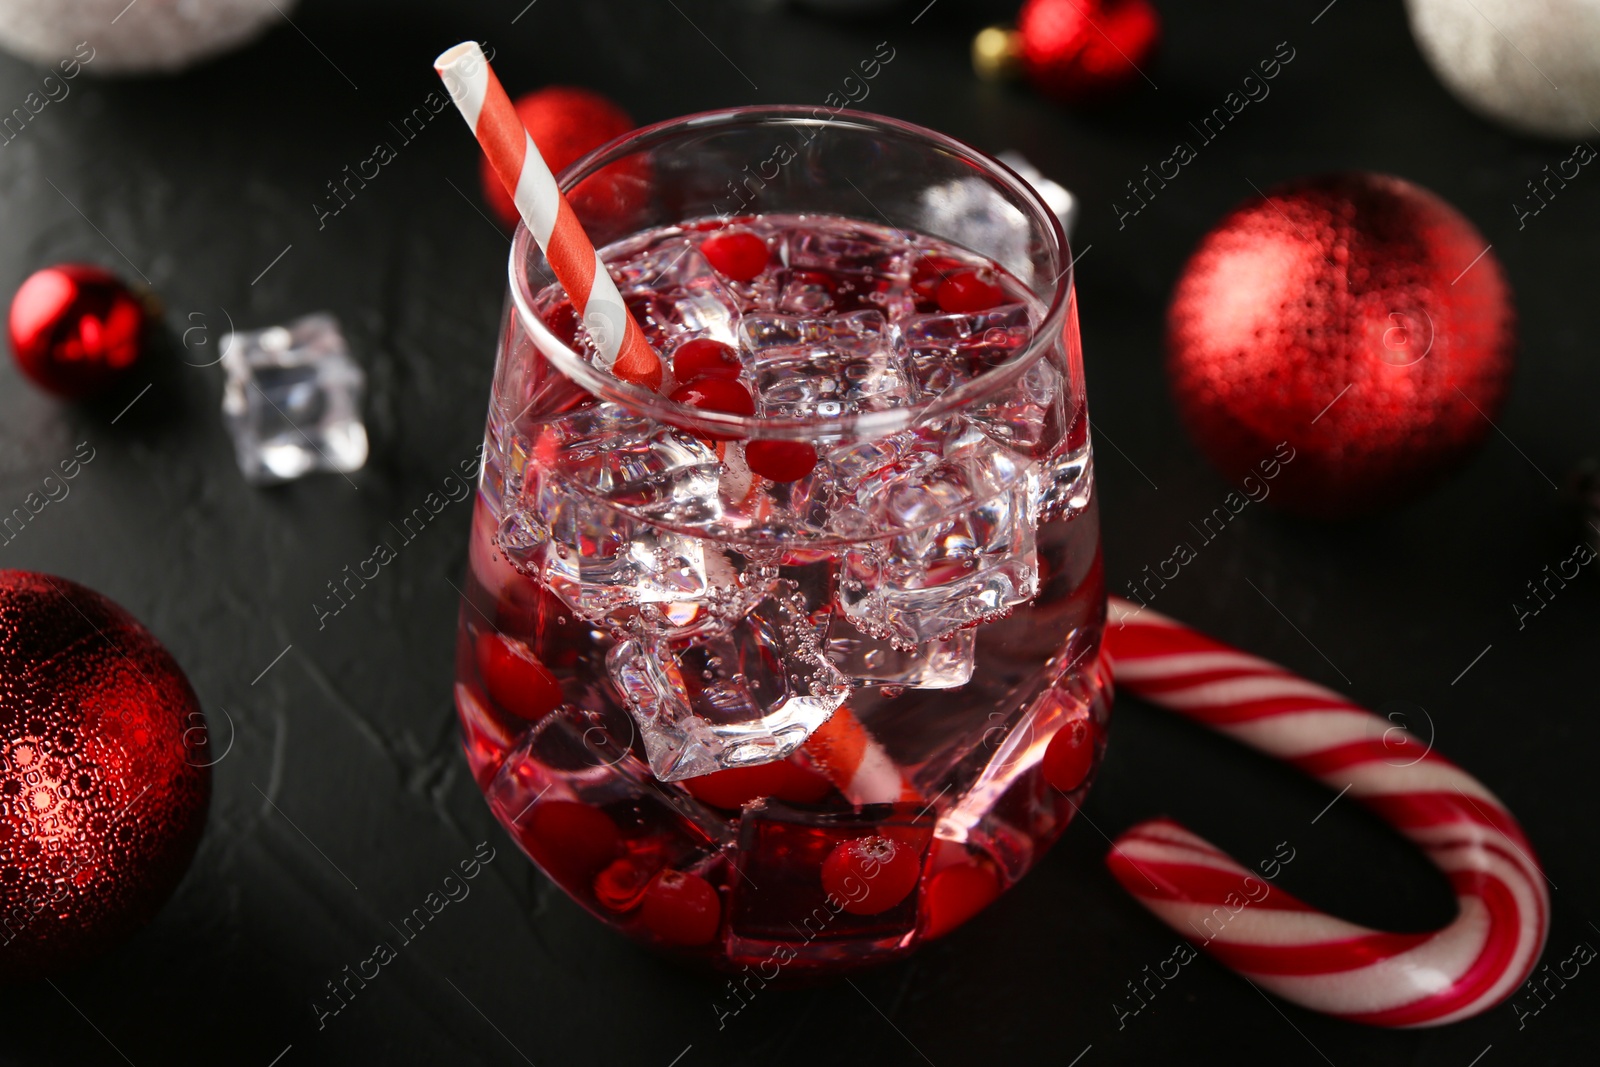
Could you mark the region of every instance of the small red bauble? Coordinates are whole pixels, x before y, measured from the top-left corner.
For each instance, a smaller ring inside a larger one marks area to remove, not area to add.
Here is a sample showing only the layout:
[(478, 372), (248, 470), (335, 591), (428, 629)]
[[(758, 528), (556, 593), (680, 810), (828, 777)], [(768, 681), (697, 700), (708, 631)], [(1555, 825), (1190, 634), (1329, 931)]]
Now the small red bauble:
[(176, 662), (153, 635), (116, 604), (77, 583), (42, 574), (0, 570), (0, 933), (0, 982), (31, 981), (66, 970), (105, 951), (154, 916), (187, 869), (203, 829), (210, 794), (209, 747), (197, 698)]
[(503, 709), (526, 720), (536, 721), (560, 705), (564, 699), (560, 683), (524, 643), (497, 633), (484, 633), (478, 637), (475, 650), (478, 667), (486, 692)]
[(95, 266), (63, 264), (38, 270), (25, 281), (14, 296), (9, 315), (10, 342), (19, 367), (35, 383), (53, 393), (72, 400), (104, 390), (119, 381), (139, 359), (144, 350), (147, 315), (139, 300), (116, 276)]
[(980, 74), (993, 77), (1018, 70), (1036, 90), (1063, 103), (1076, 104), (1111, 96), (1144, 79), (1160, 39), (1160, 17), (1149, 0), (1027, 0), (1019, 13), (1015, 31), (993, 28), (983, 31), (974, 42), (973, 59)]
[(821, 876), (824, 890), (839, 903), (844, 911), (858, 915), (876, 915), (898, 905), (914, 890), (920, 874), (920, 860), (909, 844), (897, 841), (891, 837), (875, 835), (843, 842), (834, 848), (823, 862)]
[(768, 246), (760, 237), (747, 231), (729, 230), (714, 234), (703, 241), (699, 249), (714, 269), (732, 280), (743, 282), (752, 280), (764, 270), (770, 258)]
[(1353, 172), (1295, 180), (1235, 209), (1209, 233), (1184, 267), (1167, 313), (1168, 370), (1174, 398), (1190, 433), (1215, 465), (1253, 497), (1295, 513), (1318, 517), (1347, 517), (1394, 505), (1424, 490), (1462, 462), (1491, 429), (1508, 387), (1514, 356), (1514, 314), (1503, 270), (1482, 235), (1452, 207), (1429, 192), (1395, 177)]
[(720, 925), (721, 908), (716, 889), (708, 882), (695, 874), (665, 869), (657, 875), (645, 892), (640, 915), (646, 928), (667, 943), (686, 947), (705, 944), (714, 938)]
[[(551, 86), (519, 97), (515, 103), (517, 113), (553, 174), (559, 175), (563, 169), (597, 147), (633, 129), (634, 123), (627, 113), (599, 93), (577, 87)], [(480, 161), (480, 176), (485, 198), (496, 215), (509, 227), (514, 227), (520, 218), (514, 203), (485, 156)], [(597, 176), (600, 185), (611, 185), (636, 177), (639, 167), (618, 164)], [(614, 189), (591, 189), (586, 182), (582, 189), (587, 197), (603, 192), (616, 193)]]

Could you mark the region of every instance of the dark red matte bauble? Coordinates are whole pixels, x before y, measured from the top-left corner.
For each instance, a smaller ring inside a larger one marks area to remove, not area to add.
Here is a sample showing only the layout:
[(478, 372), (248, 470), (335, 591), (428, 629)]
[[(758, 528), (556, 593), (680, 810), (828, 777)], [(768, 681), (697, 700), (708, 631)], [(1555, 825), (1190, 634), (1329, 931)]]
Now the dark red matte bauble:
[(1420, 493), (1462, 462), (1491, 430), (1508, 388), (1514, 361), (1514, 314), (1505, 274), (1481, 233), (1436, 195), (1398, 178), (1362, 172), (1295, 179), (1241, 205), (1207, 234), (1182, 270), (1167, 313), (1169, 383), (1181, 415), (1196, 443), (1223, 473), (1257, 498), (1292, 512), (1317, 517), (1348, 517), (1395, 505)]
[(114, 945), (153, 917), (188, 867), (203, 829), (210, 794), (209, 747), (197, 699), (177, 664), (151, 633), (112, 601), (74, 582), (40, 573), (0, 570), (0, 982), (31, 981), (69, 969)]
[(21, 370), (40, 387), (68, 399), (85, 397), (114, 385), (136, 364), (144, 351), (147, 315), (138, 298), (114, 275), (97, 267), (79, 264), (61, 264), (36, 271), (20, 287), (13, 298), (8, 319), (12, 351)]
[(1024, 77), (1037, 90), (1064, 103), (1080, 103), (1112, 95), (1145, 78), (1143, 72), (1151, 62), (1160, 39), (1160, 17), (1148, 0), (1028, 0), (1017, 17), (1017, 56)]
[[(553, 175), (558, 175), (567, 166), (599, 146), (633, 129), (635, 124), (626, 112), (598, 92), (570, 86), (551, 86), (520, 96), (514, 104), (517, 112)], [(515, 204), (485, 157), (480, 160), (481, 182), (487, 202), (505, 225), (514, 228), (519, 218)], [(637, 176), (638, 166), (617, 165), (598, 177), (596, 183), (586, 183), (584, 195), (591, 198), (598, 194), (615, 196), (620, 192), (610, 186)]]

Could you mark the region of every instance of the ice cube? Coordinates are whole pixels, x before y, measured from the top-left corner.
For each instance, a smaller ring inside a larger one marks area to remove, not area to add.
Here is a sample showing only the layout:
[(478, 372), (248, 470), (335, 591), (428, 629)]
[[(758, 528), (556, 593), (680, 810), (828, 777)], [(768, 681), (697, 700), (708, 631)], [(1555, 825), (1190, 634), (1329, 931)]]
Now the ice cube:
[(630, 257), (611, 266), (610, 271), (620, 292), (627, 293), (637, 289), (659, 290), (693, 285), (713, 276), (713, 272), (696, 247), (686, 236), (668, 237), (655, 247), (639, 255)]
[(705, 543), (700, 539), (650, 526), (597, 503), (554, 489), (545, 493), (540, 508), (549, 526), (550, 536), (543, 547), (542, 577), (551, 590), (582, 616), (597, 621), (629, 608), (697, 601), (705, 596), (709, 586)]
[(869, 517), (856, 505), (856, 488), (864, 479), (884, 471), (895, 464), (908, 446), (909, 434), (903, 433), (837, 445), (820, 444), (818, 464), (804, 477), (792, 483), (768, 487), (769, 496), (801, 524), (813, 531), (847, 539), (869, 536), (874, 532)]
[(1079, 211), (1078, 201), (1071, 191), (1043, 174), (1024, 157), (1014, 151), (1000, 153), (998, 158), (1013, 169), (1024, 181), (1028, 183), (1057, 217), (1065, 234), (1070, 240)]
[(787, 756), (841, 705), (849, 693), (849, 683), (827, 659), (803, 605), (790, 590), (764, 600), (728, 630), (691, 638), (651, 635), (620, 641), (607, 656), (607, 669), (640, 728), (651, 770), (661, 781), (674, 781), (733, 767), (758, 764)]
[(1055, 449), (1069, 431), (1071, 418), (1068, 412), (1068, 393), (1064, 376), (1048, 358), (1040, 358), (1016, 380), (964, 409), (966, 419), (991, 439), (1026, 456), (1039, 457)]
[(948, 689), (963, 686), (972, 678), (975, 662), (975, 629), (962, 629), (948, 639), (928, 642), (909, 650), (898, 648), (886, 641), (864, 636), (849, 624), (835, 623), (826, 646), (830, 660), (857, 686), (894, 686), (917, 689)]
[(773, 288), (775, 303), (779, 311), (815, 316), (839, 309), (851, 310), (855, 287), (852, 282), (825, 271), (815, 270), (783, 270), (775, 277)]
[(718, 485), (722, 470), (713, 444), (689, 432), (639, 416), (616, 404), (604, 403), (569, 414), (542, 427), (529, 450), (550, 476), (576, 490), (649, 519), (683, 525), (708, 524), (722, 516)]
[(904, 530), (884, 541), (851, 547), (842, 560), (837, 599), (844, 616), (861, 632), (908, 651), (927, 642), (946, 640), (965, 628), (999, 618), (1037, 593), (1036, 511), (1032, 478), (1020, 477), (1003, 490), (951, 514), (945, 500), (969, 492), (971, 470), (945, 464), (929, 482), (906, 482), (890, 494), (886, 516)]
[(819, 321), (796, 316), (769, 314), (746, 316), (740, 328), (741, 340), (753, 363), (760, 412), (767, 416), (831, 418), (863, 411), (884, 410), (909, 403), (911, 393), (882, 312), (868, 310)]
[(902, 433), (852, 442), (828, 449), (823, 458), (845, 484), (854, 485), (871, 475), (891, 467), (913, 443), (910, 434)]
[(885, 231), (879, 227), (857, 230), (845, 224), (822, 228), (805, 228), (789, 235), (784, 252), (785, 261), (790, 268), (822, 271), (837, 276), (880, 279), (886, 283), (895, 279), (905, 280), (909, 275), (912, 246), (908, 240), (895, 238), (896, 231)]
[(846, 878), (837, 886), (844, 898), (832, 897), (822, 878), (823, 863), (839, 844), (882, 835), (914, 853), (921, 868), (933, 842), (934, 818), (929, 805), (876, 806), (856, 811), (822, 812), (765, 798), (745, 806), (740, 816), (735, 861), (739, 877), (729, 878), (727, 913), (728, 949), (743, 958), (771, 958), (781, 945), (799, 968), (831, 963), (869, 946), (886, 957), (912, 948), (919, 917), (919, 893), (914, 890), (867, 915), (846, 908), (864, 897), (882, 868), (866, 868), (860, 879)]
[[(706, 540), (646, 523), (551, 479), (545, 483), (534, 506), (514, 513), (524, 517), (521, 523), (502, 523), (499, 545), (512, 565), (541, 581), (578, 615), (618, 633), (693, 633), (730, 626), (765, 595), (778, 574), (773, 565), (755, 562)], [(543, 536), (525, 537), (528, 527), (536, 527)]]
[(1033, 265), (1029, 255), (1030, 229), (1027, 215), (983, 178), (966, 177), (931, 186), (921, 194), (922, 210), (918, 228), (923, 232), (977, 252), (1001, 265), (1025, 284), (1032, 281)]
[(221, 362), (227, 375), (222, 404), (223, 415), (234, 443), (238, 465), (245, 478), (253, 484), (273, 484), (321, 471), (347, 473), (362, 468), (368, 456), (368, 438), (359, 413), (365, 384), (363, 372), (351, 357), (336, 319), (330, 314), (311, 314), (284, 325), (256, 331), (228, 333), (223, 340)]
[(1005, 361), (1025, 348), (1032, 335), (1032, 317), (1026, 304), (1013, 303), (974, 313), (932, 314), (916, 316), (902, 324), (906, 349), (911, 352), (947, 352), (960, 353), (977, 361), (976, 367), (993, 366)]
[(665, 525), (711, 524), (724, 516), (718, 483), (723, 469), (711, 444), (684, 431), (637, 416), (619, 405), (602, 402), (532, 428), (521, 485), (508, 481), (496, 543), (514, 567), (550, 587), (577, 615), (620, 632), (693, 632), (728, 625), (763, 598), (776, 576), (776, 568)]
[[(941, 237), (981, 253), (998, 262), (1027, 284), (1033, 278), (1033, 265), (1029, 255), (1030, 225), (1025, 214), (985, 178), (967, 177), (932, 186), (922, 193), (922, 215), (919, 228), (930, 235)], [(1077, 203), (1072, 193), (1046, 176), (1016, 152), (1008, 152), (999, 156), (1036, 192), (1061, 223), (1065, 235), (1070, 236), (1077, 214)]]
[(737, 296), (692, 242), (684, 238), (671, 239), (642, 256), (613, 269), (612, 274), (627, 303), (652, 341), (658, 344), (683, 331), (704, 333), (724, 343), (733, 344), (739, 305)]
[(882, 312), (869, 309), (826, 318), (771, 312), (756, 313), (746, 316), (740, 325), (740, 343), (745, 350), (759, 357), (769, 349), (785, 349), (807, 345), (827, 345), (864, 347), (874, 351), (886, 344), (887, 320)]
[(1027, 307), (1020, 303), (971, 314), (935, 314), (914, 316), (901, 325), (906, 365), (913, 390), (918, 399), (930, 399), (970, 381), (985, 371), (1008, 361), (1024, 351), (1032, 337), (1032, 321)]
[[(1033, 337), (1033, 320), (1026, 306), (1015, 304), (974, 314), (919, 315), (903, 324), (906, 368), (915, 393), (921, 400), (937, 396), (1023, 354)], [(1066, 431), (1068, 398), (1064, 376), (1047, 355), (1040, 355), (1022, 375), (962, 410), (969, 420), (995, 441), (1026, 455), (1035, 456), (1049, 450)]]

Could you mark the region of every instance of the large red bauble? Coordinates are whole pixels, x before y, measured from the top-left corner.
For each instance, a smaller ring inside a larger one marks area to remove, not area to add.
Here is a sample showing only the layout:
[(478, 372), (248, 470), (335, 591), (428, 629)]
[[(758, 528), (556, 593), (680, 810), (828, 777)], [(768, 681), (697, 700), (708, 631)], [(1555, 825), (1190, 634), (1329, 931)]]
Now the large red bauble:
[(1432, 193), (1395, 177), (1354, 172), (1295, 180), (1243, 204), (1208, 233), (1182, 270), (1167, 315), (1169, 381), (1182, 418), (1199, 446), (1219, 469), (1257, 498), (1299, 514), (1329, 518), (1348, 517), (1400, 503), (1425, 489), (1462, 461), (1490, 430), (1506, 393), (1514, 359), (1514, 314), (1504, 272), (1482, 236), (1462, 215)]
[(95, 266), (63, 263), (37, 271), (26, 280), (14, 296), (9, 313), (10, 342), (19, 367), (34, 383), (65, 398), (79, 398), (102, 390), (118, 382), (139, 359), (144, 349), (147, 316), (142, 304), (116, 276)]
[[(627, 113), (599, 93), (576, 87), (552, 86), (518, 97), (515, 109), (552, 173), (558, 175), (566, 167), (599, 146), (633, 129), (635, 125)], [(514, 203), (485, 156), (480, 159), (480, 177), (485, 196), (494, 213), (509, 227), (514, 227), (520, 219)], [(584, 186), (585, 197), (616, 196), (619, 192), (611, 186), (634, 175), (637, 168), (618, 165)]]
[(104, 951), (152, 918), (181, 878), (201, 836), (210, 793), (209, 748), (197, 699), (179, 667), (154, 636), (117, 605), (81, 585), (49, 575), (0, 570), (0, 982), (29, 981), (63, 971)]
[(1115, 94), (1144, 77), (1141, 72), (1152, 60), (1160, 38), (1160, 18), (1149, 0), (1027, 0), (1018, 16), (1017, 31), (1020, 36), (1017, 56), (1025, 77), (1037, 90), (1064, 103), (1080, 103)]

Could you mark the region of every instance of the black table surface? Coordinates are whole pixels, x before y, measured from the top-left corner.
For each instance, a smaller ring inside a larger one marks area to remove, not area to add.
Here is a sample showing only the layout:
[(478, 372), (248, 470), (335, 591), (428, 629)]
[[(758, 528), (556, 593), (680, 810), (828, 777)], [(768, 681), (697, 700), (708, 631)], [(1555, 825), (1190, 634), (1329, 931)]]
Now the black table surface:
[[(893, 966), (819, 988), (765, 992), (719, 1027), (720, 982), (659, 960), (594, 922), (540, 876), (493, 821), (459, 753), (450, 696), (457, 592), (465, 561), (468, 507), (454, 504), (324, 628), (311, 605), (479, 445), (502, 294), (507, 239), (482, 213), (473, 142), (453, 115), (427, 126), (344, 210), (320, 226), (314, 203), (433, 89), (432, 56), (466, 36), (488, 42), (513, 93), (557, 81), (601, 88), (644, 122), (731, 104), (820, 103), (884, 40), (895, 50), (862, 106), (940, 129), (991, 151), (1015, 149), (1081, 196), (1079, 289), (1111, 587), (1158, 560), (1228, 490), (1179, 429), (1161, 372), (1161, 312), (1182, 262), (1206, 228), (1253, 190), (1295, 175), (1348, 167), (1393, 172), (1435, 190), (1477, 223), (1506, 267), (1519, 304), (1521, 364), (1497, 434), (1441, 489), (1391, 514), (1347, 524), (1308, 523), (1250, 507), (1163, 592), (1159, 608), (1409, 722), (1491, 787), (1522, 820), (1549, 871), (1555, 908), (1548, 962), (1600, 937), (1600, 874), (1593, 855), (1597, 589), (1587, 573), (1520, 628), (1512, 605), (1544, 567), (1567, 557), (1586, 529), (1564, 481), (1595, 450), (1600, 306), (1593, 293), (1600, 178), (1581, 178), (1521, 230), (1512, 206), (1530, 178), (1573, 146), (1516, 137), (1465, 112), (1425, 68), (1395, 0), (1160, 2), (1167, 36), (1148, 83), (1109, 109), (1070, 113), (1018, 87), (980, 83), (966, 64), (971, 34), (1012, 14), (1015, 4), (913, 0), (861, 21), (749, 0), (309, 1), (252, 47), (175, 78), (106, 81), (83, 77), (0, 152), (0, 293), (52, 261), (97, 261), (160, 292), (169, 336), (127, 391), (86, 406), (49, 400), (0, 361), (0, 501), (19, 501), (84, 440), (97, 454), (62, 499), (0, 550), (0, 565), (61, 573), (108, 594), (152, 627), (185, 667), (228, 754), (216, 767), (208, 828), (191, 870), (157, 920), (113, 953), (56, 981), (10, 989), (0, 1001), (0, 1063), (173, 1063), (895, 1064), (1236, 1062), (1443, 1065), (1592, 1063), (1599, 978), (1582, 971), (1538, 1015), (1520, 1021), (1509, 1005), (1438, 1031), (1387, 1032), (1336, 1022), (1267, 997), (1204, 957), (1120, 1026), (1127, 983), (1171, 954), (1176, 937), (1122, 892), (1102, 865), (1109, 838), (1139, 819), (1169, 812), (1248, 862), (1289, 841), (1297, 856), (1278, 884), (1351, 920), (1392, 929), (1429, 930), (1454, 914), (1447, 884), (1395, 835), (1351, 805), (1306, 779), (1130, 698), (1118, 704), (1107, 762), (1081, 817), (1028, 879), (964, 929)], [(219, 416), (220, 370), (201, 366), (228, 322), (255, 328), (323, 308), (337, 313), (370, 380), (367, 468), (262, 491), (241, 481)], [(1283, 41), (1295, 61), (1146, 211), (1119, 229), (1110, 203)], [(483, 842), (495, 851), (485, 874), (320, 1030), (310, 1003)], [(0, 57), (0, 106), (23, 100), (44, 71)]]

